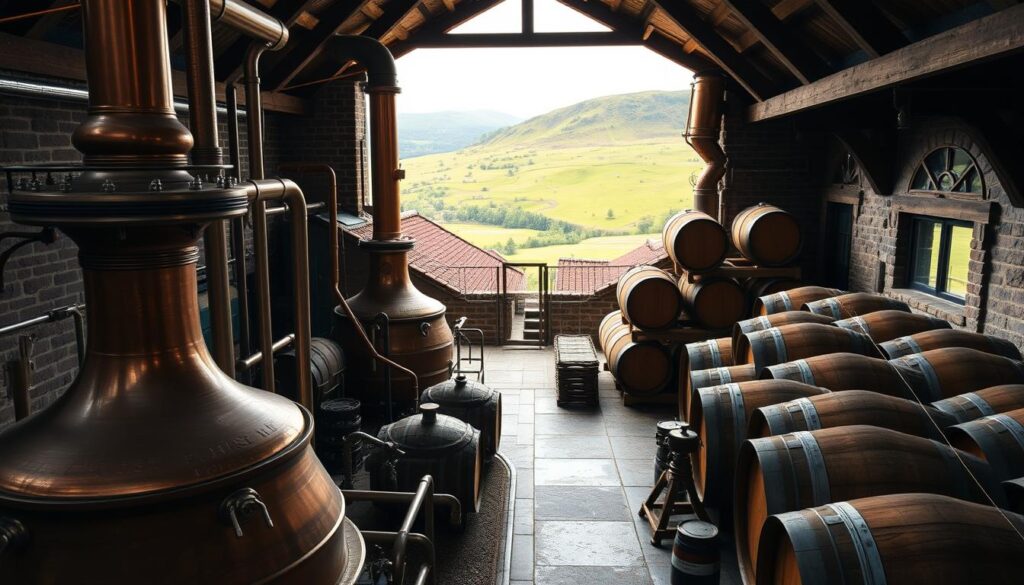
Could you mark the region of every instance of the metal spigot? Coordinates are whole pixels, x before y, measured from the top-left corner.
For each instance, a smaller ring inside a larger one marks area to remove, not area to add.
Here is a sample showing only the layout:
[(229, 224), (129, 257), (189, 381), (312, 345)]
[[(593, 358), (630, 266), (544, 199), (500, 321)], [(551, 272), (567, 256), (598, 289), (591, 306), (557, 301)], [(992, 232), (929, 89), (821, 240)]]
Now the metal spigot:
[(163, 190), (163, 186), (161, 180), (157, 178), (152, 180), (149, 185), (149, 190), (155, 192), (159, 192)]
[(247, 487), (235, 491), (224, 500), (220, 507), (220, 517), (233, 527), (237, 537), (242, 538), (244, 534), (239, 520), (258, 512), (263, 516), (267, 528), (273, 528), (274, 525), (267, 508), (256, 490)]
[(111, 193), (116, 191), (116, 184), (110, 179), (106, 179), (102, 184), (101, 188), (102, 192)]
[(203, 187), (203, 183), (202, 178), (197, 174), (192, 181), (190, 181), (188, 186), (190, 190), (201, 190)]
[(28, 540), (28, 532), (24, 525), (18, 520), (8, 517), (0, 517), (0, 557), (9, 550), (13, 550), (25, 545)]

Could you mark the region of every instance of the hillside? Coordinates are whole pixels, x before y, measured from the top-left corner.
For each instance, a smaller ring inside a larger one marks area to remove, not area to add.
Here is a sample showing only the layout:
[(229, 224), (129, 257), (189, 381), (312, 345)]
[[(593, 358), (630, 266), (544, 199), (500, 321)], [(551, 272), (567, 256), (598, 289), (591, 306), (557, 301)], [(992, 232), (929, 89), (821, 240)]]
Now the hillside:
[(441, 112), (400, 114), (398, 118), (400, 155), (404, 158), (408, 158), (436, 153), (449, 152), (472, 145), (479, 141), (483, 135), (520, 122), (520, 118), (499, 112), (482, 110), (465, 112), (445, 111)]
[(689, 99), (688, 92), (648, 92), (600, 97), (589, 100), (535, 117), (514, 126), (497, 131), (486, 139), (482, 147), (506, 148), (570, 146), (574, 147), (616, 145), (626, 142), (652, 142), (678, 140), (686, 122)]

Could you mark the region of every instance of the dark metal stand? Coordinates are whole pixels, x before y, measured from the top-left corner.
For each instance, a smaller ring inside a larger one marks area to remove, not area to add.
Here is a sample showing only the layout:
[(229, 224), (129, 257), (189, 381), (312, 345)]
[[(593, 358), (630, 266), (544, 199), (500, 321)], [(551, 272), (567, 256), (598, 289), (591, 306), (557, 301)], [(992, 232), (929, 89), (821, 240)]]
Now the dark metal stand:
[[(710, 522), (710, 519), (698, 497), (692, 478), (691, 454), (695, 454), (699, 446), (699, 437), (686, 427), (669, 432), (668, 441), (671, 452), (671, 461), (667, 469), (663, 472), (639, 511), (639, 517), (647, 519), (652, 531), (651, 544), (660, 548), (662, 540), (673, 537), (675, 526), (669, 527), (670, 516), (677, 514), (694, 514), (703, 521)], [(664, 491), (665, 497), (663, 503), (656, 502)]]
[[(464, 327), (468, 317), (463, 316), (456, 321), (452, 328), (456, 346), (456, 359), (451, 374), (455, 375), (476, 374), (480, 383), (485, 383), (484, 360), (484, 348), (485, 336), (482, 329)], [(478, 352), (479, 357), (474, 357), (474, 342), (467, 333), (479, 338)], [(464, 341), (468, 347), (468, 357), (462, 357), (462, 345)], [(479, 368), (472, 368), (473, 362), (479, 362)], [(464, 361), (469, 367), (463, 368)]]

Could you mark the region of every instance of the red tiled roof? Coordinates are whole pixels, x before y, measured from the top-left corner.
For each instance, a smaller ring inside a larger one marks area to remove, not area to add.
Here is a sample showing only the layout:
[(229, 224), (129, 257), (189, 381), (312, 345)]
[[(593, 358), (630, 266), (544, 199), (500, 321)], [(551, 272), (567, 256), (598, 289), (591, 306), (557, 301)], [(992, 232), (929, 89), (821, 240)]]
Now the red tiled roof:
[[(485, 292), (497, 292), (501, 290), (500, 271), (504, 258), (496, 252), (478, 247), (414, 211), (402, 213), (402, 233), (415, 240), (415, 246), (409, 254), (410, 269), (442, 285), (462, 293)], [(525, 291), (525, 275), (521, 270), (511, 267), (506, 269), (507, 286), (509, 291)], [(362, 240), (369, 240), (372, 236), (372, 223), (368, 223), (346, 230), (350, 234)]]
[(610, 261), (567, 258), (560, 258), (556, 270), (555, 291), (590, 294), (615, 284), (623, 273), (635, 266), (648, 264), (655, 265), (663, 262), (668, 257), (660, 240), (649, 239), (643, 244), (621, 256)]

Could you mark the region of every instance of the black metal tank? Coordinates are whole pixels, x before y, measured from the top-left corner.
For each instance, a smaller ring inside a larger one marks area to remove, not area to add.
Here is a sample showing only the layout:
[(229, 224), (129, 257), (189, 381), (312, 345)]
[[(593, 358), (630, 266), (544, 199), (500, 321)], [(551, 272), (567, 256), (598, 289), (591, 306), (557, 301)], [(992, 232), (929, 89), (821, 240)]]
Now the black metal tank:
[[(315, 429), (316, 442), (315, 450), (321, 461), (332, 475), (345, 473), (344, 462), (345, 437), (354, 432), (361, 430), (361, 405), (358, 400), (351, 398), (338, 398), (323, 401), (319, 406)], [(364, 444), (358, 440), (352, 447), (353, 473), (359, 470), (364, 460)]]
[(491, 459), (497, 451), (500, 443), (502, 410), (500, 393), (481, 383), (470, 381), (461, 373), (456, 378), (432, 386), (423, 391), (420, 398), (420, 403), (435, 403), (440, 406), (438, 413), (451, 416), (471, 425), (480, 431), (480, 445), (483, 457), (487, 460)]
[(657, 423), (655, 441), (656, 447), (654, 471), (654, 482), (656, 483), (671, 461), (671, 450), (668, 443), (668, 434), (673, 430), (682, 429), (684, 430), (688, 428), (688, 424), (678, 421), (670, 420)]
[(392, 443), (406, 454), (394, 460), (387, 460), (382, 451), (376, 450), (366, 459), (366, 467), (370, 475), (371, 489), (390, 491), (415, 491), (421, 478), (428, 474), (433, 477), (436, 492), (454, 495), (460, 502), (464, 513), (478, 511), (481, 493), (482, 455), (480, 448), (480, 432), (467, 423), (451, 416), (438, 414), (439, 406), (433, 403), (422, 403), (419, 414), (412, 415), (381, 428), (378, 434), (380, 440)]

